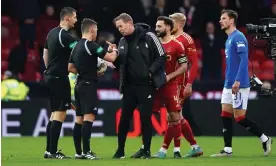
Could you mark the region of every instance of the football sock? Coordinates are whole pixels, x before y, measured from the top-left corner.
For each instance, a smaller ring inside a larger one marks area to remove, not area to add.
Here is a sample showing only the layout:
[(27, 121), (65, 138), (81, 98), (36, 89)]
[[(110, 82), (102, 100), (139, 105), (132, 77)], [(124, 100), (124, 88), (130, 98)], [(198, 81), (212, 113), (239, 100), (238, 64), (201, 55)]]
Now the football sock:
[(90, 151), (90, 142), (92, 126), (93, 122), (85, 121), (83, 123), (82, 129), (82, 133), (83, 149), (83, 153), (85, 154)]
[[(168, 149), (171, 142), (174, 137), (175, 140), (180, 140), (181, 135), (181, 123), (179, 123), (175, 125), (169, 125), (165, 134), (164, 141), (164, 143), (162, 147), (166, 149)], [(178, 143), (176, 147), (180, 147), (180, 141), (179, 141), (179, 145)]]
[(225, 147), (232, 147), (232, 136), (233, 132), (232, 127), (233, 129), (232, 122), (232, 118), (224, 117), (222, 117), (223, 127), (223, 135)]
[(162, 148), (167, 149), (168, 149), (172, 139), (174, 138), (173, 132), (174, 128), (173, 130), (173, 125), (169, 125), (165, 133), (163, 143)]
[(174, 147), (173, 153), (174, 152), (175, 153), (176, 152), (180, 152), (180, 147)]
[(62, 124), (62, 122), (54, 120), (53, 119), (52, 124), (50, 128), (50, 153), (52, 154), (56, 154), (58, 145), (58, 140), (60, 135)]
[(52, 122), (52, 121), (49, 120), (46, 128), (46, 151), (49, 152), (50, 152), (50, 130)]
[(232, 119), (232, 114), (224, 111), (223, 112), (222, 110), (221, 115), (223, 126), (223, 130), (224, 146), (227, 147), (232, 147), (232, 136), (233, 132)]
[(232, 147), (224, 147), (224, 149), (223, 150), (228, 153), (232, 153)]
[(194, 145), (197, 144), (197, 143), (194, 137), (192, 130), (188, 121), (184, 119), (181, 120), (182, 133), (185, 138), (190, 144), (190, 145)]
[(261, 139), (262, 136), (263, 140), (267, 141), (268, 137), (266, 140), (265, 137), (266, 137), (256, 123), (252, 121), (247, 119), (248, 118), (244, 118), (246, 117), (244, 116), (240, 117), (237, 117), (236, 119), (237, 123), (244, 127), (245, 129), (255, 135)]
[(81, 145), (82, 131), (82, 125), (77, 123), (76, 122), (73, 130), (73, 137), (75, 149), (77, 154), (80, 155), (81, 155), (82, 151)]
[(182, 125), (180, 121), (179, 123), (180, 124), (174, 125), (174, 146), (177, 150), (179, 148), (180, 150), (180, 146), (181, 132), (181, 128), (182, 130), (181, 125)]
[(269, 139), (268, 138), (265, 134), (262, 134), (261, 138), (260, 136), (260, 140), (263, 142), (265, 142)]

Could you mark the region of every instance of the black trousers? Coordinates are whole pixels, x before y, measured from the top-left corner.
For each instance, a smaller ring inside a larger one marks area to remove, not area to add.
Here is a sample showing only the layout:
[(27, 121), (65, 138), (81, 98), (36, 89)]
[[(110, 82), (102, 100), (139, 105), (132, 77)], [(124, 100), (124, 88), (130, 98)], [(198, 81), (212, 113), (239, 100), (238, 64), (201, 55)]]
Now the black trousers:
[(133, 114), (134, 110), (138, 107), (140, 112), (140, 118), (142, 126), (142, 132), (144, 147), (145, 150), (148, 151), (150, 150), (152, 135), (152, 126), (151, 117), (152, 113), (153, 101), (155, 90), (155, 88), (151, 85), (126, 85), (124, 88), (123, 92), (122, 105), (122, 111), (119, 125), (118, 136), (118, 146), (120, 151), (124, 151), (125, 143), (128, 131), (129, 131), (130, 124)]
[(186, 98), (188, 99), (185, 99), (184, 103), (182, 109), (183, 107), (182, 113), (183, 117), (188, 120), (189, 123), (193, 131), (194, 135), (198, 136), (202, 134), (200, 129), (196, 122), (195, 122), (192, 111), (191, 112), (190, 102), (190, 98)]

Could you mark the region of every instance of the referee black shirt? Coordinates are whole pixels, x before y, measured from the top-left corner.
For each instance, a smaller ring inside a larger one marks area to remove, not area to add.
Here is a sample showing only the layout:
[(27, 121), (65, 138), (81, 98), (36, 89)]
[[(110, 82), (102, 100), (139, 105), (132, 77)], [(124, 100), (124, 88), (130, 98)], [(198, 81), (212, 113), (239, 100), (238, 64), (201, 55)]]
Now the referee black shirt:
[(77, 41), (69, 32), (62, 28), (58, 26), (58, 27), (53, 28), (48, 34), (45, 44), (45, 49), (48, 49), (48, 65), (46, 69), (46, 74), (56, 76), (68, 76), (68, 63), (71, 51), (77, 43)]
[(94, 42), (86, 39), (81, 39), (76, 45), (73, 50), (70, 58), (69, 62), (74, 64), (76, 68), (78, 73), (79, 73), (79, 77), (80, 79), (97, 80), (97, 60), (99, 56), (102, 60), (106, 53), (107, 53), (101, 46)]

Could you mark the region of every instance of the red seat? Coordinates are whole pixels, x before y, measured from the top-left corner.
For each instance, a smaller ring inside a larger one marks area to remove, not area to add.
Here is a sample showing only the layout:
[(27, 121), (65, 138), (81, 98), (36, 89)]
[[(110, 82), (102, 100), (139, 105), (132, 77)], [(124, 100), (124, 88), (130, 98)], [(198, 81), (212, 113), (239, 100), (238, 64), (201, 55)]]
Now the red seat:
[(199, 61), (200, 59), (201, 61), (203, 57), (202, 53), (202, 49), (200, 48), (196, 48)]
[(18, 25), (14, 25), (11, 27), (9, 27), (10, 34), (10, 38), (12, 39), (16, 39), (19, 38), (19, 29)]
[(260, 62), (260, 63), (266, 60), (267, 59), (263, 50), (261, 49), (256, 49), (252, 51), (252, 53), (249, 58), (253, 60), (256, 60)]
[(257, 61), (249, 61), (248, 69), (250, 73), (251, 71), (252, 74), (256, 74), (261, 72), (262, 70), (261, 71), (261, 66), (259, 62)]
[(247, 34), (247, 30), (246, 27), (239, 27), (238, 30), (241, 31), (245, 36)]
[(262, 70), (267, 71), (273, 71), (274, 69), (274, 61), (272, 60), (267, 60), (265, 61), (261, 64), (261, 66)]
[(36, 80), (41, 79), (41, 76), (37, 74), (37, 72), (39, 69), (40, 59), (38, 51), (30, 49), (31, 50), (28, 50), (27, 62), (26, 62), (24, 74), (23, 72), (22, 76), (22, 80), (27, 81), (38, 81)]
[(15, 47), (15, 46), (19, 44), (19, 40), (5, 39), (4, 39), (0, 42), (2, 42), (2, 44), (1, 48), (7, 48), (11, 49)]
[(8, 58), (10, 53), (10, 49), (8, 48), (2, 48), (1, 52), (1, 56), (2, 60), (8, 60)]
[(1, 24), (4, 25), (12, 25), (12, 23), (13, 23), (11, 18), (8, 16), (1, 16)]
[(8, 61), (2, 60), (1, 63), (1, 73), (4, 73), (7, 69), (8, 71), (8, 63), (9, 65)]
[(274, 76), (273, 72), (263, 72), (258, 75), (257, 76), (262, 80), (270, 81), (274, 80)]

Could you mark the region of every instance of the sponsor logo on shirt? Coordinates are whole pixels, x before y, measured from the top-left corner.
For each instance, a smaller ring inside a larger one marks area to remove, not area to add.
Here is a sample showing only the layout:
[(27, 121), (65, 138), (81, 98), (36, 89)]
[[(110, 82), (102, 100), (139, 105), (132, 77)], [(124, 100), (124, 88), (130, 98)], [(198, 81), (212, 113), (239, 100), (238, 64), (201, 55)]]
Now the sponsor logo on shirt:
[(244, 41), (240, 41), (236, 42), (237, 46), (238, 47), (245, 47)]
[(98, 54), (102, 52), (103, 50), (102, 46), (101, 48), (100, 46), (96, 51)]

